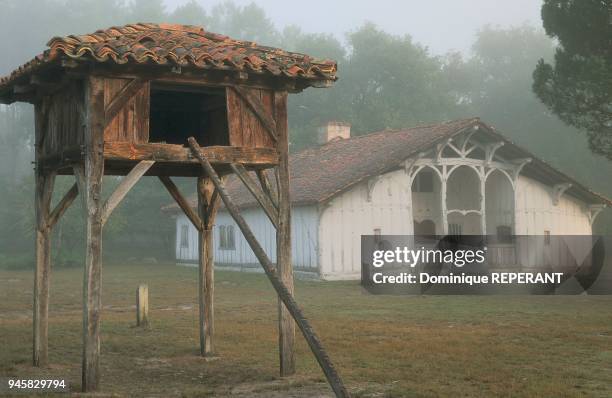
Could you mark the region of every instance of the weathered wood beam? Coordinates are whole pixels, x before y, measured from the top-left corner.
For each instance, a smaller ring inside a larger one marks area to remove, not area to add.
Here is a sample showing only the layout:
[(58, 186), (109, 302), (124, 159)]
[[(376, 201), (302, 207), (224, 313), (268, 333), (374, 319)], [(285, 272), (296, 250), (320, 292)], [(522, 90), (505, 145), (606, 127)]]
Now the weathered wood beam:
[(55, 174), (43, 174), (41, 170), (36, 170), (36, 264), (34, 280), (33, 330), (33, 366), (45, 366), (48, 362), (48, 317), (51, 262), (51, 229), (49, 225), (49, 213), (55, 178)]
[(113, 98), (105, 109), (105, 124), (108, 125), (126, 105), (148, 82), (148, 80), (136, 77), (124, 86)]
[(276, 209), (278, 210), (278, 202), (277, 193), (273, 190), (270, 182), (265, 171), (263, 170), (256, 170), (257, 177), (263, 190), (266, 195), (270, 200)]
[(232, 170), (244, 184), (260, 205), (275, 228), (278, 228), (278, 212), (274, 205), (270, 199), (251, 177), (246, 169), (240, 164), (229, 164)]
[(198, 231), (202, 231), (204, 227), (201, 219), (194, 211), (189, 203), (184, 197), (181, 193), (178, 188), (170, 178), (166, 176), (159, 176), (159, 178), (162, 183), (166, 188), (178, 205), (183, 211), (187, 217)]
[[(202, 221), (206, 228), (212, 228), (215, 219), (218, 206), (212, 206), (208, 205), (205, 217)], [(213, 191), (212, 196), (209, 201), (212, 204), (219, 204), (219, 196), (218, 191), (213, 185)]]
[(208, 357), (214, 355), (214, 287), (213, 232), (212, 230), (219, 202), (216, 188), (209, 178), (199, 177), (197, 182), (198, 204), (198, 208), (200, 219), (203, 220), (203, 228), (199, 233), (199, 263), (198, 286), (200, 342), (200, 355)]
[(271, 137), (275, 142), (278, 140), (278, 136), (276, 122), (268, 112), (266, 112), (260, 99), (256, 97), (250, 92), (246, 89), (242, 87), (238, 86), (231, 87), (243, 100), (251, 109), (255, 115), (261, 122)]
[(82, 161), (84, 154), (81, 148), (75, 146), (73, 147), (68, 147), (62, 150), (62, 152), (58, 154), (49, 156), (41, 157), (37, 160), (37, 164), (43, 169), (47, 172), (57, 171), (62, 168), (74, 166), (73, 165)]
[[(277, 168), (277, 184), (279, 211), (279, 224), (277, 230), (277, 270), (282, 281), (292, 295), (294, 290), (291, 238), (291, 205), (289, 181), (290, 177), (289, 168), (289, 139), (287, 109), (287, 92), (276, 91), (274, 95), (274, 114), (277, 121), (278, 137), (277, 147), (279, 154), (279, 164)], [(279, 350), (280, 368), (280, 376), (289, 376), (295, 374), (295, 324), (292, 319), (290, 312), (279, 298), (278, 305)]]
[(71, 76), (76, 77), (84, 77), (91, 73), (107, 77), (132, 79), (138, 77), (153, 80), (157, 83), (168, 83), (207, 87), (232, 87), (238, 83), (242, 86), (261, 89), (285, 90), (296, 93), (301, 91), (310, 85), (310, 79), (298, 79), (278, 77), (270, 77), (263, 74), (249, 74), (247, 81), (236, 77), (235, 71), (203, 70), (191, 71), (183, 69), (180, 74), (170, 73), (167, 66), (148, 65), (144, 66), (132, 65), (120, 65), (120, 66), (97, 64), (93, 70), (83, 68), (81, 71), (72, 71)]
[(102, 224), (104, 225), (114, 210), (132, 188), (148, 170), (152, 167), (155, 162), (153, 161), (140, 161), (123, 179), (106, 201), (102, 208)]
[[(188, 148), (181, 145), (167, 144), (137, 144), (125, 142), (107, 142), (104, 146), (104, 154), (106, 159), (113, 160), (153, 160), (159, 162), (189, 162), (197, 164), (197, 160), (193, 158)], [(219, 164), (240, 163), (252, 166), (270, 167), (278, 164), (278, 153), (272, 148), (261, 148), (218, 146), (211, 146), (202, 148), (203, 153), (209, 158), (212, 164)]]
[(71, 205), (74, 201), (78, 195), (78, 185), (76, 182), (67, 192), (50, 214), (47, 222), (49, 227), (53, 228), (57, 222)]
[(101, 299), (102, 236), (102, 217), (101, 194), (104, 171), (103, 145), (104, 135), (104, 80), (93, 76), (87, 80), (85, 97), (87, 101), (85, 139), (85, 156), (83, 165), (74, 167), (75, 173), (86, 219), (86, 242), (83, 295), (83, 349), (82, 372), (82, 391), (87, 392), (98, 390), (100, 378), (100, 323), (102, 306)]
[(297, 324), (332, 388), (337, 397), (351, 397), (343, 382), (313, 329), (287, 287), (279, 276), (274, 266), (259, 243), (248, 225), (226, 191), (219, 177), (208, 160), (201, 154), (199, 146), (193, 137), (189, 137), (189, 142), (193, 152), (200, 162), (204, 171), (214, 184), (218, 191), (227, 211), (231, 214), (260, 263), (275, 290)]

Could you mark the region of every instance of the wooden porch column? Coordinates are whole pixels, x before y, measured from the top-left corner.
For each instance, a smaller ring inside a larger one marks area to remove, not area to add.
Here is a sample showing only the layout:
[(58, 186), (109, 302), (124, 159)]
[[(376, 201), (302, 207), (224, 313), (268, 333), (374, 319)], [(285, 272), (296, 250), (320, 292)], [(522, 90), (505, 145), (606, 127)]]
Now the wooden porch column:
[(48, 362), (48, 321), (49, 293), (51, 262), (51, 235), (52, 227), (49, 222), (50, 208), (55, 178), (55, 173), (45, 175), (37, 163), (36, 174), (35, 202), (36, 214), (36, 264), (34, 282), (33, 329), (33, 366), (45, 366)]
[(197, 185), (198, 199), (198, 206), (199, 216), (202, 223), (202, 228), (199, 232), (199, 268), (198, 285), (200, 344), (200, 354), (207, 357), (214, 355), (214, 347), (213, 343), (214, 329), (214, 262), (213, 255), (214, 251), (213, 242), (213, 230), (214, 222), (218, 206), (218, 195), (215, 194), (215, 189), (213, 184), (209, 178), (202, 177), (198, 177)]
[(441, 205), (442, 227), (442, 235), (448, 235), (448, 220), (447, 197), (447, 190), (448, 170), (446, 165), (442, 166), (441, 191)]
[(100, 319), (102, 306), (101, 301), (102, 223), (102, 213), (101, 192), (104, 170), (103, 147), (103, 136), (105, 123), (104, 108), (104, 87), (102, 79), (90, 77), (87, 84), (86, 96), (88, 105), (86, 112), (86, 128), (83, 164), (74, 167), (75, 175), (82, 200), (86, 223), (86, 247), (83, 288), (83, 341), (82, 364), (82, 391), (87, 392), (98, 390), (100, 377), (99, 367), (100, 357)]
[[(288, 148), (287, 105), (287, 92), (276, 92), (274, 100), (276, 125), (278, 138), (277, 147), (280, 155), (278, 169), (278, 224), (276, 240), (277, 244), (277, 268), (280, 278), (289, 291), (293, 296), (294, 290), (291, 243), (291, 207), (289, 187), (289, 161)], [(295, 323), (290, 313), (279, 298), (278, 305), (279, 311), (279, 342), (280, 376), (289, 376), (295, 374)]]
[(484, 166), (479, 166), (478, 170), (480, 185), (480, 200), (481, 222), (481, 235), (485, 236), (487, 235), (486, 224), (487, 223), (486, 218), (486, 183), (487, 175), (486, 170)]

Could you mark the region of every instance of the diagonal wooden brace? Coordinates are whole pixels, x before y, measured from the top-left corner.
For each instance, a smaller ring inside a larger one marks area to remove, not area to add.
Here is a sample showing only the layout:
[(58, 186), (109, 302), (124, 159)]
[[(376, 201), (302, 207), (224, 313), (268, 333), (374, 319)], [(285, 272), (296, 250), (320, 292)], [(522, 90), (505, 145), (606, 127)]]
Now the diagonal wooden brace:
[(203, 221), (201, 219), (181, 193), (178, 188), (170, 178), (166, 176), (159, 176), (160, 180), (166, 188), (177, 204), (183, 211), (187, 217), (198, 231), (203, 231), (204, 229)]
[(274, 207), (278, 210), (278, 199), (275, 192), (273, 192), (271, 184), (268, 178), (265, 170), (257, 169), (256, 173), (261, 185), (263, 190), (273, 203)]
[(114, 191), (106, 201), (102, 208), (102, 225), (104, 225), (113, 211), (130, 190), (148, 170), (152, 167), (155, 161), (143, 160), (138, 163), (123, 179)]
[(251, 177), (243, 165), (235, 163), (230, 164), (230, 166), (233, 171), (244, 184), (260, 205), (274, 226), (274, 227), (278, 229), (278, 211), (271, 200)]
[(49, 228), (53, 227), (71, 205), (74, 201), (78, 195), (78, 185), (76, 182), (60, 201), (56, 206), (49, 216), (47, 222)]
[(203, 169), (215, 186), (226, 208), (231, 214), (250, 246), (280, 298), (297, 324), (333, 390), (337, 397), (350, 397), (349, 393), (313, 329), (290, 292), (279, 277), (274, 266), (259, 243), (248, 225), (226, 191), (218, 175), (210, 163), (202, 154), (199, 146), (192, 136), (188, 139), (191, 150), (200, 163)]

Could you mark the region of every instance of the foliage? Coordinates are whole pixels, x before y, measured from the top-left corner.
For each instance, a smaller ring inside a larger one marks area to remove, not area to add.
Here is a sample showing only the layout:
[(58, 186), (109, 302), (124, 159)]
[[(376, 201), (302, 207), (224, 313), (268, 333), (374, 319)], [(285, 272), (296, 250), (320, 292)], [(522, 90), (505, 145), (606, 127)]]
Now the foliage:
[(540, 59), (533, 74), (534, 79), (533, 88), (538, 97), (551, 111), (568, 124), (587, 132), (591, 150), (612, 160), (612, 0), (545, 0), (542, 10), (544, 27), (548, 35), (557, 39), (560, 45), (556, 51), (553, 64)]

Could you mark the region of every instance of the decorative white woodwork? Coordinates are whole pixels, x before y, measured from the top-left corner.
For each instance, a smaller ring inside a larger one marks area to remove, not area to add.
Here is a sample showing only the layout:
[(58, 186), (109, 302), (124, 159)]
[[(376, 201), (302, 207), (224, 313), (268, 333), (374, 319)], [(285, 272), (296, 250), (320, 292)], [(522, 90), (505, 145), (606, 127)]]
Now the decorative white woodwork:
[(566, 190), (572, 187), (572, 183), (562, 183), (558, 184), (555, 184), (552, 188), (552, 199), (553, 205), (557, 206), (561, 197)]
[(603, 210), (607, 207), (603, 204), (600, 205), (592, 205), (588, 206), (587, 210), (587, 214), (589, 221), (590, 225), (592, 226), (595, 221), (597, 217), (601, 212)]

